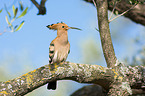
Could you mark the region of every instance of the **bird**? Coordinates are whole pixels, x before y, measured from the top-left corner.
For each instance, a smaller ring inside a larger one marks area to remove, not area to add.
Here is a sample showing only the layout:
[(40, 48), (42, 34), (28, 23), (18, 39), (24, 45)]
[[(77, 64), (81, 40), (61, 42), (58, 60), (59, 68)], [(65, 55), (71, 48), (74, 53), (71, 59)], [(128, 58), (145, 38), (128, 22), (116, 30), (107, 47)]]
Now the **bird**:
[[(49, 50), (49, 65), (53, 65), (54, 63), (58, 63), (65, 62), (69, 53), (70, 53), (70, 44), (68, 40), (68, 32), (66, 32), (70, 29), (74, 29), (81, 30), (81, 29), (74, 27), (70, 27), (66, 24), (63, 22), (55, 24), (53, 24), (45, 26), (51, 30), (57, 30), (57, 37), (50, 43)], [(57, 81), (51, 81), (53, 82), (49, 82), (47, 88), (48, 90), (53, 89), (51, 90), (55, 90), (57, 85)], [(54, 68), (53, 66), (52, 68)]]

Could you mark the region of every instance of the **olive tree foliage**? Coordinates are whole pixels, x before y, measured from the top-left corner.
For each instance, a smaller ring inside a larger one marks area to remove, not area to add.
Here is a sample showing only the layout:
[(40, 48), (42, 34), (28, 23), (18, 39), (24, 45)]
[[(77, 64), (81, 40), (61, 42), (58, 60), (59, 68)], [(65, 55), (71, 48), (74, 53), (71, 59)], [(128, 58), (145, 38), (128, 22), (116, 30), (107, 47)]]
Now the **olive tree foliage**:
[[(6, 14), (5, 18), (7, 25), (4, 31), (0, 30), (2, 31), (0, 34), (1, 35), (6, 32), (16, 32), (20, 30), (24, 24), (24, 22), (26, 21), (22, 20), (19, 25), (15, 24), (14, 24), (16, 20), (17, 20), (21, 18), (27, 14), (28, 8), (27, 6), (25, 9), (21, 1), (17, 1), (19, 2), (19, 7), (14, 5), (12, 5), (10, 10), (9, 11), (6, 4), (4, 4), (4, 8), (1, 8), (0, 10), (0, 14), (3, 14), (3, 11), (6, 11), (7, 12), (7, 16)], [(13, 13), (12, 15), (10, 12), (11, 10)], [(18, 14), (19, 12), (19, 16)]]

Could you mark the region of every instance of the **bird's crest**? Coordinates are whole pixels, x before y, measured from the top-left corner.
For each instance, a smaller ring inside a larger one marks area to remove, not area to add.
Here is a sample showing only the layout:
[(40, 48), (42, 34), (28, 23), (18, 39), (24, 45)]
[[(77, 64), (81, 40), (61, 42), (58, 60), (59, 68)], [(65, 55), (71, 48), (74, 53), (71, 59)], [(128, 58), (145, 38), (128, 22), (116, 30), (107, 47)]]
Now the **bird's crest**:
[(68, 28), (68, 25), (63, 22), (55, 24), (53, 24), (46, 26), (48, 28), (53, 30), (57, 30), (64, 29), (68, 30), (69, 26)]
[(69, 27), (68, 25), (63, 22), (60, 23), (54, 24), (53, 24), (46, 26), (48, 28), (52, 30), (63, 30), (74, 29), (81, 30), (81, 29), (73, 27)]

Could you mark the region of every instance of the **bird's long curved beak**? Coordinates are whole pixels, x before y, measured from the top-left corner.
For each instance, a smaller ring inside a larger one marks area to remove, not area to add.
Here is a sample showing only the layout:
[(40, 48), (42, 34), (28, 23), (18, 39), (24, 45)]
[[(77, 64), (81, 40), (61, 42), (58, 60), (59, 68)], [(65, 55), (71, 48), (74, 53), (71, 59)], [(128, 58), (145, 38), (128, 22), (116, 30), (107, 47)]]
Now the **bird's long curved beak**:
[(83, 30), (75, 27), (74, 27), (69, 27), (69, 29), (72, 29)]

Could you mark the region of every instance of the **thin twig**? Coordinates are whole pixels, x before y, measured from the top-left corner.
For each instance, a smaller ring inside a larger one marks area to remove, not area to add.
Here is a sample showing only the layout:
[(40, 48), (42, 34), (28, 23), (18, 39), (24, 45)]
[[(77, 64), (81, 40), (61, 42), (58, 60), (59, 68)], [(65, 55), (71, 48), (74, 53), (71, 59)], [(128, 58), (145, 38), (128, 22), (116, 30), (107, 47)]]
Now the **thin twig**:
[(117, 1), (115, 0), (115, 4), (111, 14), (109, 18), (109, 22), (110, 21), (115, 9), (116, 5), (117, 5)]
[(96, 2), (93, 0), (92, 0), (96, 8), (97, 8)]
[(117, 16), (110, 20), (108, 21), (110, 22), (123, 15), (132, 9), (138, 4), (136, 2), (132, 7), (121, 14)]
[(99, 32), (99, 29), (95, 28), (98, 32)]
[(0, 32), (0, 35), (2, 35), (7, 32), (9, 32), (11, 31), (7, 31), (6, 28), (5, 28), (3, 32)]
[[(94, 5), (96, 8), (97, 10), (97, 6), (95, 1), (93, 0), (92, 0), (94, 4)], [(99, 29), (95, 28), (98, 32), (99, 32)]]
[(34, 5), (35, 5), (39, 10), (40, 6), (37, 2), (38, 1), (32, 0), (31, 0)]

